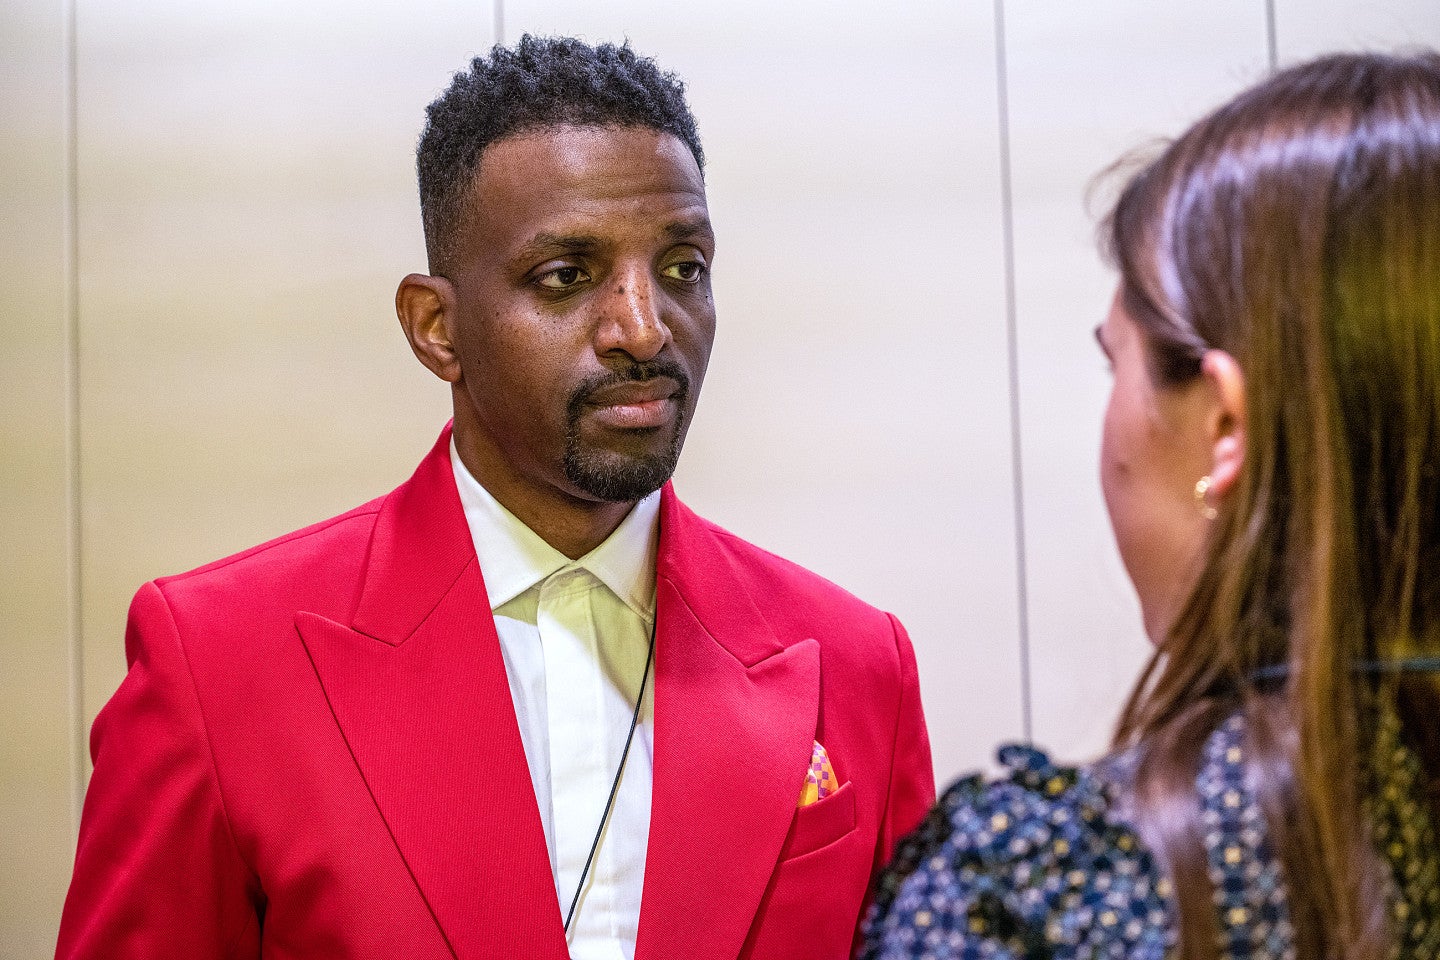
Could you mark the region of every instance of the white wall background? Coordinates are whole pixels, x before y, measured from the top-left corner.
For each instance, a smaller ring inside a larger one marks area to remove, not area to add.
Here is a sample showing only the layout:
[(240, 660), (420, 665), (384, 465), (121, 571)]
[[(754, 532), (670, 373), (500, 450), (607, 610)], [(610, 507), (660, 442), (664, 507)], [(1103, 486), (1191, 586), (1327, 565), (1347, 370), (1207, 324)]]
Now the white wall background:
[(908, 3), (730, 0), (701, 9), (655, 0), (534, 0), (197, 4), (174, 0), (0, 0), (0, 279), (0, 584), (0, 959), (48, 956), (70, 868), (89, 722), (122, 677), (124, 607), (137, 586), (347, 508), (403, 480), (446, 416), (446, 392), (410, 359), (389, 306), (397, 279), (424, 264), (410, 154), (428, 102), (469, 57), (526, 31), (624, 39), (686, 79), (708, 152), (712, 213), (721, 237), (715, 284), (722, 326), (703, 402), (677, 481), (683, 496), (714, 519), (901, 615), (916, 642), (939, 779), (986, 762), (995, 741), (1030, 736), (1070, 759), (1101, 750), (1121, 698), (1146, 652), (1132, 595), (1110, 541), (1093, 464), (1108, 378), (1090, 337), (1114, 282), (1096, 258), (1084, 194), (1094, 175), (1127, 149), (1173, 132), (1279, 63), (1338, 48), (1440, 44), (1437, 0), (1132, 0), (914, 0)]

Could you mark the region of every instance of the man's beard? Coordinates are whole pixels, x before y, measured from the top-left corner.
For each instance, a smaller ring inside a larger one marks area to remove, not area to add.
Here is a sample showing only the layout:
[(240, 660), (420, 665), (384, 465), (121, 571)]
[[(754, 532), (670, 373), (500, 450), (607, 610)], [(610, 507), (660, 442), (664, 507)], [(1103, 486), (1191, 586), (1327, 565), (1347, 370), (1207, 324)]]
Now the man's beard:
[[(671, 477), (677, 465), (686, 426), (690, 381), (684, 370), (672, 361), (653, 361), (632, 364), (627, 370), (600, 375), (583, 383), (573, 392), (567, 407), (566, 440), (563, 455), (563, 468), (566, 478), (584, 493), (606, 502), (635, 502), (657, 490)], [(679, 386), (673, 396), (678, 412), (667, 447), (658, 453), (636, 456), (586, 446), (580, 435), (579, 421), (588, 399), (601, 389), (624, 383), (649, 381), (659, 377), (669, 378)]]

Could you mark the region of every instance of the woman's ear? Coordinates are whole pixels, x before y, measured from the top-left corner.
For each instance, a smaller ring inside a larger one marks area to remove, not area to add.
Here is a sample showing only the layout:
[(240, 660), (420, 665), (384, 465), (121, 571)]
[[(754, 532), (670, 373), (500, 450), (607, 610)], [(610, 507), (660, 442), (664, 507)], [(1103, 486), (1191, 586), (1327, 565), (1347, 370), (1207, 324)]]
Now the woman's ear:
[(1246, 400), (1244, 376), (1235, 358), (1224, 350), (1212, 349), (1205, 352), (1201, 362), (1202, 374), (1216, 400), (1206, 426), (1211, 447), (1211, 461), (1209, 490), (1216, 499), (1222, 499), (1232, 490), (1240, 475), (1245, 460)]
[(456, 301), (453, 285), (443, 277), (411, 273), (401, 281), (396, 294), (396, 312), (413, 352), (423, 365), (443, 381), (456, 383), (462, 374), (453, 335)]

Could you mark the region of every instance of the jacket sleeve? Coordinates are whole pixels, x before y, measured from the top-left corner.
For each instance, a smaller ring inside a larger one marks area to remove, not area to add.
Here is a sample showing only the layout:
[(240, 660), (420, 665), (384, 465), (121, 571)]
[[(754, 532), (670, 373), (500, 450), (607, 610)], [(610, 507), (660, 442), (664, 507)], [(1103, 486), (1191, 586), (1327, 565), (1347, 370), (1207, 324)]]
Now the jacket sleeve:
[(852, 956), (862, 948), (878, 880), (886, 866), (894, 856), (898, 843), (919, 825), (934, 805), (936, 796), (931, 752), (921, 704), (917, 667), (912, 644), (903, 626), (894, 616), (889, 615), (900, 667), (899, 702), (894, 727), (890, 774), (885, 810), (879, 826), (870, 884), (860, 914), (852, 945)]
[(170, 607), (159, 585), (151, 583), (142, 588), (132, 603), (126, 637), (127, 676), (95, 721), (90, 737), (94, 770), (83, 808), (74, 873), (61, 921), (57, 960), (170, 960), (204, 960), (259, 956), (260, 902), (259, 883), (240, 855), (227, 817), (199, 697)]
[(916, 661), (912, 644), (903, 626), (891, 615), (900, 667), (900, 698), (894, 733), (891, 774), (885, 814), (877, 846), (875, 870), (876, 874), (890, 860), (900, 839), (916, 828), (934, 803), (936, 798), (933, 767), (929, 741), (922, 709)]

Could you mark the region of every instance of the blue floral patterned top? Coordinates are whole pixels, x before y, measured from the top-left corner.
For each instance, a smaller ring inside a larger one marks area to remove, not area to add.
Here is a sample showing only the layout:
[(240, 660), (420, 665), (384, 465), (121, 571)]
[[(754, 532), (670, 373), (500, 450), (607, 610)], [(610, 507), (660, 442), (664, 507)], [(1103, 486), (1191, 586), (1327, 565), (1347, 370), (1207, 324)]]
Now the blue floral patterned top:
[[(953, 783), (918, 830), (903, 841), (881, 880), (865, 924), (861, 960), (1017, 960), (1021, 958), (1162, 960), (1177, 942), (1170, 884), (1127, 821), (1123, 806), (1134, 765), (1123, 755), (1081, 768), (1057, 767), (1040, 750), (1009, 745), (998, 752), (1008, 774), (992, 783), (973, 775)], [(1197, 783), (1223, 957), (1286, 960), (1295, 956), (1284, 878), (1244, 762), (1244, 723), (1236, 716), (1220, 726), (1206, 743)], [(1430, 819), (1420, 799), (1420, 761), (1400, 744), (1397, 721), (1387, 726), (1373, 819), (1377, 847), (1393, 867), (1392, 909), (1398, 935), (1395, 957), (1440, 956), (1440, 871)]]

